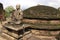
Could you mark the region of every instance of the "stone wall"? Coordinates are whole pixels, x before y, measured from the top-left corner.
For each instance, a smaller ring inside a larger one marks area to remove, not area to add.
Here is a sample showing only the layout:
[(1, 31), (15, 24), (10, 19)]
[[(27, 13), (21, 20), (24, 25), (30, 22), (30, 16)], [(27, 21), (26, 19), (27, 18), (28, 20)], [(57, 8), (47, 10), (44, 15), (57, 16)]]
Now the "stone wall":
[(60, 20), (42, 20), (30, 19), (23, 19), (24, 24), (25, 23), (36, 24), (53, 24), (51, 25), (56, 24), (58, 24), (56, 25), (60, 24)]
[[(25, 40), (60, 40), (59, 38), (60, 35), (59, 34), (60, 32), (60, 31), (53, 31), (41, 30), (31, 30), (31, 33), (25, 36), (24, 37)], [(59, 35), (59, 36), (58, 36), (58, 35)]]
[[(59, 33), (60, 35), (60, 31), (53, 31), (41, 30), (31, 30), (33, 35), (38, 36), (38, 38), (39, 38), (42, 40), (49, 40), (47, 39), (52, 40), (58, 40), (59, 39), (60, 40), (59, 37), (60, 37)], [(41, 38), (42, 38), (43, 39), (41, 39)]]

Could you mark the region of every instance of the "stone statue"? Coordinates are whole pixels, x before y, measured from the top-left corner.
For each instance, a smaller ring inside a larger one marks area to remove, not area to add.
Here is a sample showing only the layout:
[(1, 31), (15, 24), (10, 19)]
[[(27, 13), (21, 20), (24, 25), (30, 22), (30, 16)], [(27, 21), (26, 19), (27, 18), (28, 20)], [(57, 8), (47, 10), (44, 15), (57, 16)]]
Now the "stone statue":
[(20, 8), (20, 5), (18, 5), (20, 4), (16, 5), (16, 10), (14, 10), (11, 14), (11, 19), (12, 21), (11, 22), (16, 24), (20, 24), (22, 21), (23, 17), (23, 13)]
[(16, 5), (16, 11), (14, 13), (16, 19), (19, 20), (23, 19), (23, 14), (20, 8), (20, 5)]

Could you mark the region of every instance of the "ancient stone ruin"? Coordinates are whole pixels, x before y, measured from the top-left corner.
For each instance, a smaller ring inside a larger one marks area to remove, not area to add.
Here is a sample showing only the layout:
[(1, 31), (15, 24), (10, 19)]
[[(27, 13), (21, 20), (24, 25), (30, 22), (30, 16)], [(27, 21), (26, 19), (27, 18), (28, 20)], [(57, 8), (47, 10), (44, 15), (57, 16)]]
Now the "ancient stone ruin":
[[(34, 7), (32, 7), (26, 10), (24, 10), (24, 19), (23, 21), (25, 24), (28, 24), (31, 25), (31, 29), (33, 29), (31, 30), (32, 31), (32, 33), (34, 36), (36, 38), (37, 37), (38, 39), (35, 39), (33, 37), (31, 39), (29, 38), (29, 40), (60, 40), (60, 35), (59, 35), (60, 34), (60, 26), (59, 25), (60, 25), (60, 18), (59, 19), (60, 11), (52, 7), (44, 6), (43, 5), (34, 6)], [(35, 35), (34, 35), (35, 34)], [(39, 39), (40, 38), (40, 39)]]
[[(1, 28), (1, 32), (2, 32), (0, 36), (6, 39), (7, 40), (60, 40), (60, 11), (52, 7), (42, 5), (38, 5), (27, 9), (22, 12), (20, 9), (20, 7), (19, 6), (21, 5), (18, 5), (16, 6), (17, 8), (13, 13), (11, 16), (9, 21), (3, 25), (2, 30)], [(18, 10), (17, 11), (17, 9), (18, 9)], [(13, 17), (13, 15), (14, 15), (14, 16)]]

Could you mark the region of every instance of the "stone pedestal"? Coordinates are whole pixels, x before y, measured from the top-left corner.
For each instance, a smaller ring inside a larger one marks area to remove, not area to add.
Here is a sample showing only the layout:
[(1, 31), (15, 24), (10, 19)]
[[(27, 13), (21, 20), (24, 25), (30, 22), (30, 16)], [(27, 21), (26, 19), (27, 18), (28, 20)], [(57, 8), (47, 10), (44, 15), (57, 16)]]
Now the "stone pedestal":
[[(23, 25), (15, 24), (11, 25), (13, 24), (7, 24), (3, 25), (2, 29), (1, 32), (2, 30), (2, 35), (0, 35), (8, 40), (18, 40), (23, 37), (24, 32), (23, 28), (24, 30), (24, 26)], [(28, 27), (27, 25), (26, 27)], [(27, 33), (26, 32), (26, 34), (27, 34)]]

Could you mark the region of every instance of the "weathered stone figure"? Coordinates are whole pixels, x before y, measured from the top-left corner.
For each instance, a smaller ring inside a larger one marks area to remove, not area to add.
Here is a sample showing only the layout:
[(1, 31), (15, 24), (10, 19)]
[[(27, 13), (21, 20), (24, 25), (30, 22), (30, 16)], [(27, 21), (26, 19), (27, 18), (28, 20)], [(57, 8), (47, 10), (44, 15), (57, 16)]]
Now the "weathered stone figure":
[(14, 13), (16, 19), (19, 20), (23, 19), (23, 14), (20, 8), (20, 5), (16, 5), (16, 11)]
[(20, 5), (18, 3), (16, 6), (16, 10), (13, 11), (11, 15), (11, 20), (13, 21), (10, 21), (16, 24), (20, 24), (22, 21), (23, 17), (23, 13), (20, 8)]

